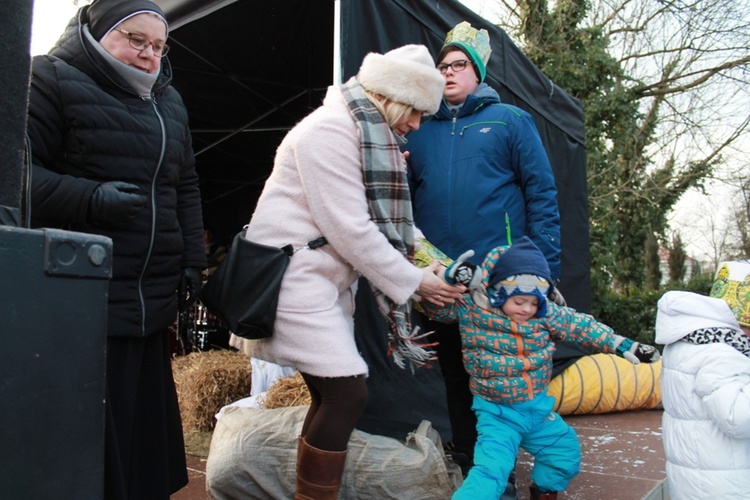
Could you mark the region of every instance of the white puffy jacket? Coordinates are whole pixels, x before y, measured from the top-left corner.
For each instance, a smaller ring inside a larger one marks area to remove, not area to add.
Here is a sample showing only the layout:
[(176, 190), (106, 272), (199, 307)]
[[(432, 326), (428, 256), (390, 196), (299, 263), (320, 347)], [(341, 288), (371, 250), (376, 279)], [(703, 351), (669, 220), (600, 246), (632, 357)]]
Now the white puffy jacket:
[(713, 327), (729, 327), (739, 330), (740, 326), (724, 300), (681, 291), (669, 291), (659, 300), (656, 324), (656, 342), (664, 345), (661, 381), (664, 410), (662, 423), (664, 448), (667, 461), (666, 468), (671, 498), (679, 500), (698, 499), (750, 499), (750, 359), (731, 346), (721, 343), (699, 345), (680, 341), (688, 334), (698, 329)]

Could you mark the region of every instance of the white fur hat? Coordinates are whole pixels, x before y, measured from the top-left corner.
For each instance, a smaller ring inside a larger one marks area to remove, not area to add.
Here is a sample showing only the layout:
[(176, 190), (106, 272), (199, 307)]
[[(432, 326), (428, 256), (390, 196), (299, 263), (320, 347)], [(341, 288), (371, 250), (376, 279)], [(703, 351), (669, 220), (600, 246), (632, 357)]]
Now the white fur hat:
[(413, 44), (403, 46), (383, 54), (370, 53), (364, 58), (357, 77), (361, 85), (369, 91), (380, 94), (393, 101), (413, 106), (417, 110), (433, 114), (438, 110), (442, 99), (445, 80), (441, 73), (435, 68), (434, 62), (426, 46)]

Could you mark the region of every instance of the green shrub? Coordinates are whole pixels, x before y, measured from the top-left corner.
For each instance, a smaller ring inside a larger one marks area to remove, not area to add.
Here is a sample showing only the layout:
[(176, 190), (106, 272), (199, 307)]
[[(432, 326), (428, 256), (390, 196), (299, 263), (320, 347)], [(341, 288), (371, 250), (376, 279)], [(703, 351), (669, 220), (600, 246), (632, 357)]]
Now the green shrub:
[(618, 334), (643, 343), (654, 345), (656, 311), (659, 298), (668, 290), (684, 290), (708, 296), (713, 280), (712, 274), (700, 274), (692, 277), (687, 284), (676, 282), (671, 282), (658, 290), (651, 290), (631, 288), (621, 291), (609, 290), (595, 299), (593, 304), (592, 311), (595, 318), (613, 328)]
[(656, 303), (663, 293), (663, 290), (640, 290), (632, 289), (621, 293), (611, 290), (607, 292), (596, 301), (593, 306), (594, 317), (613, 328), (617, 334), (627, 337), (640, 342), (650, 344), (654, 344), (654, 325), (656, 314)]
[[(704, 295), (708, 295), (711, 289), (714, 280), (712, 274), (708, 273), (699, 274), (693, 275), (686, 285), (685, 290), (690, 291)], [(679, 287), (675, 287), (674, 289), (679, 289)]]

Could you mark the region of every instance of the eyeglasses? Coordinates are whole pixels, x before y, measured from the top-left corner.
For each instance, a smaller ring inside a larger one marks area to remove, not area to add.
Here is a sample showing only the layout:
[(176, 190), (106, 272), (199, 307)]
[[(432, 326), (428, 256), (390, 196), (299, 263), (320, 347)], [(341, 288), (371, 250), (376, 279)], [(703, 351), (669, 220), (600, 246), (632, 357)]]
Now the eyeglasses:
[(462, 72), (471, 61), (463, 59), (464, 60), (456, 60), (449, 64), (443, 63), (438, 64), (436, 67), (440, 72), (441, 74), (445, 74), (449, 67), (455, 72)]
[(166, 43), (160, 42), (152, 42), (150, 41), (142, 35), (130, 32), (120, 28), (115, 28), (115, 30), (123, 34), (127, 37), (130, 46), (135, 49), (142, 52), (151, 46), (153, 54), (158, 57), (164, 57), (168, 52), (170, 48)]

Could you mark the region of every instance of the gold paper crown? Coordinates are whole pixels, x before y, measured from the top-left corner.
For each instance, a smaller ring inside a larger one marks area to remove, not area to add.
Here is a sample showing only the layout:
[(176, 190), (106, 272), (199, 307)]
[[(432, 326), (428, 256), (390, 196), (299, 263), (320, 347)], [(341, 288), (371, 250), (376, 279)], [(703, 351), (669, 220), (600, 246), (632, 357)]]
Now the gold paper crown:
[(491, 51), (489, 35), (487, 30), (473, 28), (469, 22), (463, 21), (454, 27), (447, 35), (444, 43), (444, 47), (448, 45), (457, 45), (466, 51), (477, 66), (481, 74), (481, 80), (483, 80), (486, 73), (486, 65), (490, 57)]
[(721, 263), (709, 296), (722, 299), (727, 302), (740, 325), (746, 326), (750, 326), (750, 261), (733, 261)]

